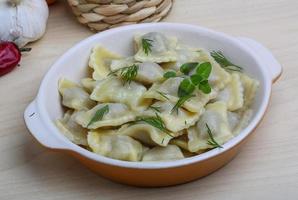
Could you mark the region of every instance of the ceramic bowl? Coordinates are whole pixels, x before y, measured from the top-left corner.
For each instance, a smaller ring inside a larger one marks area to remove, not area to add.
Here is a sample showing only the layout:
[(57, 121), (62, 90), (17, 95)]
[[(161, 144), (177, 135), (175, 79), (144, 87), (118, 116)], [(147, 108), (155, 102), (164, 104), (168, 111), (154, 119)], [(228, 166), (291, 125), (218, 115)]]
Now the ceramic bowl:
[[(264, 115), (268, 106), (273, 82), (281, 75), (282, 69), (280, 65), (267, 48), (254, 40), (244, 37), (233, 37), (225, 34), (200, 27), (191, 25), (170, 23), (150, 23), (148, 24), (142, 24), (126, 26), (105, 31), (94, 35), (80, 42), (70, 49), (55, 62), (45, 76), (42, 82), (37, 96), (27, 108), (24, 114), (25, 121), (28, 128), (37, 141), (47, 148), (62, 152), (66, 152), (77, 158), (85, 165), (102, 176), (117, 182), (138, 186), (154, 187), (159, 186), (166, 186), (179, 184), (191, 181), (210, 174), (224, 165), (234, 157), (260, 122)], [(254, 114), (249, 124), (240, 134), (223, 145), (223, 148), (214, 149), (200, 155), (175, 161), (153, 162), (129, 162), (112, 159), (98, 155), (76, 145), (71, 142), (61, 134), (54, 124), (54, 120), (61, 117), (63, 113), (57, 84), (60, 77), (64, 77), (77, 81), (86, 75), (86, 69), (90, 53), (93, 46), (97, 44), (101, 44), (111, 50), (123, 55), (131, 55), (133, 47), (133, 34), (138, 33), (151, 32), (149, 31), (155, 31), (178, 37), (185, 44), (196, 47), (203, 47), (208, 50), (220, 50), (231, 60), (244, 68), (246, 73), (260, 81), (260, 86), (253, 106)]]

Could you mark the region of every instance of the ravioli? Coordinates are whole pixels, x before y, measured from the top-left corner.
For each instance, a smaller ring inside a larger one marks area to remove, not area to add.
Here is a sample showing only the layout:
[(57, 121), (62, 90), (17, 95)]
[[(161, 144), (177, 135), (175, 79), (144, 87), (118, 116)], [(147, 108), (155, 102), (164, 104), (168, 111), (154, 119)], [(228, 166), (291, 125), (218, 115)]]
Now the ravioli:
[(183, 64), (193, 62), (199, 62), (200, 60), (200, 49), (195, 48), (191, 48), (183, 46), (184, 47), (179, 47), (176, 49), (177, 59), (175, 62), (172, 62), (163, 64), (163, 66), (167, 69), (172, 69), (176, 71), (179, 71), (180, 68)]
[(95, 102), (93, 101), (89, 98), (89, 95), (85, 90), (75, 83), (69, 80), (62, 78), (64, 79), (60, 79), (58, 85), (59, 91), (62, 97), (62, 104), (67, 107), (70, 108), (77, 110), (86, 110), (90, 108), (95, 105)]
[(69, 139), (71, 141), (76, 144), (81, 145), (87, 145), (87, 129), (85, 129), (78, 124), (76, 123), (75, 118), (77, 116), (77, 112), (74, 112), (70, 110), (69, 110), (63, 115), (65, 116), (61, 119), (56, 120), (56, 125), (63, 135)]
[[(143, 113), (146, 115), (153, 116), (157, 113), (160, 114), (159, 115), (162, 119), (167, 129), (173, 132), (178, 132), (191, 126), (195, 124), (198, 120), (200, 116), (200, 113), (196, 113), (190, 112), (182, 108), (178, 108), (177, 112), (173, 110), (174, 105), (175, 104), (168, 101), (162, 102), (163, 101), (158, 101), (151, 105), (151, 107), (152, 108)], [(159, 112), (156, 112), (156, 108)]]
[(90, 93), (92, 92), (96, 85), (97, 81), (93, 80), (95, 79), (89, 78), (83, 78), (82, 80), (81, 78), (81, 83), (85, 89), (86, 90)]
[[(133, 121), (135, 118), (135, 114), (131, 111), (129, 109), (125, 104), (117, 103), (101, 103), (103, 104), (99, 104), (90, 110), (86, 111), (82, 111), (78, 113), (75, 119), (77, 123), (88, 129), (96, 129), (102, 127), (120, 126), (121, 125), (130, 121)], [(108, 106), (108, 112), (104, 115), (102, 119), (90, 124), (90, 122), (94, 116), (95, 116), (97, 111), (101, 109), (106, 106)]]
[(239, 134), (241, 130), (243, 130), (249, 123), (252, 117), (253, 113), (252, 109), (247, 109), (247, 110), (240, 112), (239, 111), (236, 113), (228, 113), (228, 119), (233, 135), (235, 135), (235, 136)]
[(211, 138), (208, 132), (207, 126), (209, 127), (214, 139), (219, 145), (223, 144), (234, 137), (230, 129), (228, 122), (227, 111), (227, 105), (223, 102), (216, 102), (207, 105), (205, 111), (196, 125), (188, 129), (188, 140), (189, 138), (188, 145), (190, 152), (196, 152), (200, 150), (215, 148), (211, 144), (210, 146), (209, 142)]
[(165, 132), (150, 125), (146, 124), (135, 124), (131, 125), (125, 125), (120, 128), (118, 132), (121, 135), (127, 135), (142, 142), (143, 143), (150, 146), (157, 146), (155, 145), (162, 146), (166, 146), (172, 138), (179, 135), (179, 133), (177, 133)]
[(234, 111), (243, 107), (244, 101), (243, 95), (244, 91), (240, 78), (240, 77), (237, 73), (233, 73), (231, 76), (231, 80), (224, 89), (219, 92), (217, 98), (214, 100), (218, 101), (222, 101), (226, 102), (229, 111)]
[(96, 132), (89, 132), (88, 135), (88, 143), (93, 152), (100, 155), (115, 159), (127, 161), (139, 161), (142, 159), (143, 151), (143, 147), (141, 143), (135, 140), (128, 136), (123, 135), (107, 134), (103, 133), (105, 132), (98, 132), (94, 131)]
[[(159, 63), (168, 62), (172, 62), (177, 60), (177, 54), (175, 50), (175, 49), (177, 45), (177, 38), (167, 37), (164, 34), (156, 32), (151, 32), (149, 33), (142, 35), (144, 36), (136, 35), (135, 38), (135, 43), (137, 48), (137, 52), (134, 57), (136, 61), (143, 62), (152, 62)], [(142, 47), (143, 46), (142, 42), (145, 40), (151, 45), (151, 49), (150, 53), (146, 53)]]
[(240, 74), (240, 79), (242, 83), (244, 90), (244, 109), (246, 109), (250, 107), (253, 102), (254, 99), (256, 95), (257, 91), (259, 87), (259, 81), (256, 80), (251, 78), (247, 75), (243, 74)]
[(92, 50), (92, 52), (89, 59), (89, 67), (93, 69), (94, 71), (92, 75), (92, 78), (96, 80), (100, 80), (106, 77), (110, 72), (109, 66), (112, 60), (115, 59), (119, 59), (122, 57), (121, 56), (108, 50), (105, 48), (99, 45), (96, 45)]
[(128, 67), (134, 65), (136, 65), (138, 68), (138, 72), (136, 77), (135, 80), (144, 84), (151, 84), (155, 82), (161, 81), (163, 78), (164, 70), (157, 63), (151, 62), (146, 62), (140, 63), (136, 62), (132, 62), (124, 60), (122, 64), (120, 60), (119, 60), (112, 62), (111, 69), (112, 71), (116, 71), (122, 68)]
[(166, 161), (183, 159), (184, 157), (183, 153), (181, 152), (180, 148), (175, 145), (169, 145), (165, 147), (155, 147), (145, 152), (143, 157), (142, 160), (143, 161)]
[(143, 94), (147, 91), (146, 87), (140, 84), (135, 82), (131, 82), (130, 84), (124, 84), (123, 81), (122, 81), (115, 77), (109, 77), (97, 84), (90, 96), (91, 99), (102, 103), (112, 102), (116, 102), (123, 103), (127, 105), (133, 110), (139, 111), (143, 110), (147, 108), (151, 101), (150, 99), (145, 99), (143, 98)]

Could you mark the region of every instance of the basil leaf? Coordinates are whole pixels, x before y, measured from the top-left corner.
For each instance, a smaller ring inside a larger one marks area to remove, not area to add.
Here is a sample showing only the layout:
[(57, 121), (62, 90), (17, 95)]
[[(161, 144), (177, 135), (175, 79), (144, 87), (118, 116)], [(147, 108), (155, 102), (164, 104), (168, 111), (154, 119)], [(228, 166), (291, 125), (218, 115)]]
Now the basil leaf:
[(177, 77), (176, 72), (172, 71), (167, 71), (169, 72), (164, 73), (163, 77), (167, 79), (169, 78), (176, 77), (176, 75)]
[(180, 84), (178, 90), (178, 96), (181, 97), (188, 95), (190, 95), (195, 89), (195, 85), (193, 85), (189, 79), (184, 79)]
[(197, 86), (203, 79), (200, 75), (196, 74), (195, 74), (191, 76), (190, 75), (190, 79), (193, 84)]
[(191, 71), (196, 67), (197, 67), (199, 63), (195, 62), (189, 62), (191, 63), (186, 63), (181, 66), (180, 69), (180, 70), (183, 74), (188, 75), (190, 71)]
[(211, 72), (212, 68), (211, 63), (209, 62), (204, 62), (203, 64), (202, 62), (196, 70), (196, 74), (200, 75), (202, 78), (207, 79), (208, 79), (209, 76)]
[(211, 92), (211, 88), (208, 82), (206, 84), (202, 84), (202, 82), (199, 86), (199, 88), (203, 93), (208, 94)]

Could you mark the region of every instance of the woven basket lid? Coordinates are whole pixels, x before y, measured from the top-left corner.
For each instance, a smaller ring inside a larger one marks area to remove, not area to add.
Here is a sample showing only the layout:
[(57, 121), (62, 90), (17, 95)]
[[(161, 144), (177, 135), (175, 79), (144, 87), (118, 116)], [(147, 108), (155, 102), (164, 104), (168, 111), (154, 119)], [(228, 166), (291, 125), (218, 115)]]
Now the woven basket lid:
[(68, 2), (71, 7), (73, 12), (77, 18), (80, 23), (88, 26), (92, 30), (96, 31), (100, 31), (111, 28), (126, 25), (140, 23), (153, 22), (157, 22), (159, 21), (168, 14), (172, 6), (174, 0), (68, 0)]

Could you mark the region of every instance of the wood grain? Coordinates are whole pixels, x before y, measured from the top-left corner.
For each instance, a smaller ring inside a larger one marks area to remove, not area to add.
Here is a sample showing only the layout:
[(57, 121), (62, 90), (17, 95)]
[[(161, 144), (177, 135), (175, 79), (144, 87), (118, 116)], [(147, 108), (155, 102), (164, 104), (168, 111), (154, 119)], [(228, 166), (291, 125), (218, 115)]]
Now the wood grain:
[(59, 1), (50, 7), (50, 15), (46, 35), (39, 41), (31, 45), (33, 49), (30, 53), (23, 56), (20, 66), (11, 73), (0, 78), (0, 200), (7, 200), (17, 199), (26, 200), (47, 200), (82, 199), (86, 200), (101, 199), (107, 200), (118, 199), (126, 200), (141, 199), (181, 199), (185, 200), (198, 199), (245, 199), (297, 199), (298, 191), (298, 102), (297, 98), (298, 72), (297, 60), (298, 56), (298, 0), (231, 0), (227, 1), (209, 0), (176, 0), (172, 11), (164, 21), (189, 23), (203, 26), (237, 36), (245, 36), (253, 38), (264, 44), (273, 52), (284, 68), (284, 72), (280, 79), (274, 84), (272, 98), (269, 109), (262, 123), (237, 157), (225, 167), (209, 176), (194, 182), (176, 187), (152, 189), (136, 188), (122, 185), (111, 182), (95, 175), (74, 159), (66, 155), (48, 151), (35, 142), (24, 125), (23, 116), (24, 109), (35, 96), (42, 78), (53, 62), (66, 50), (82, 39), (86, 38), (92, 34), (88, 29), (78, 24), (66, 5), (64, 1)]

